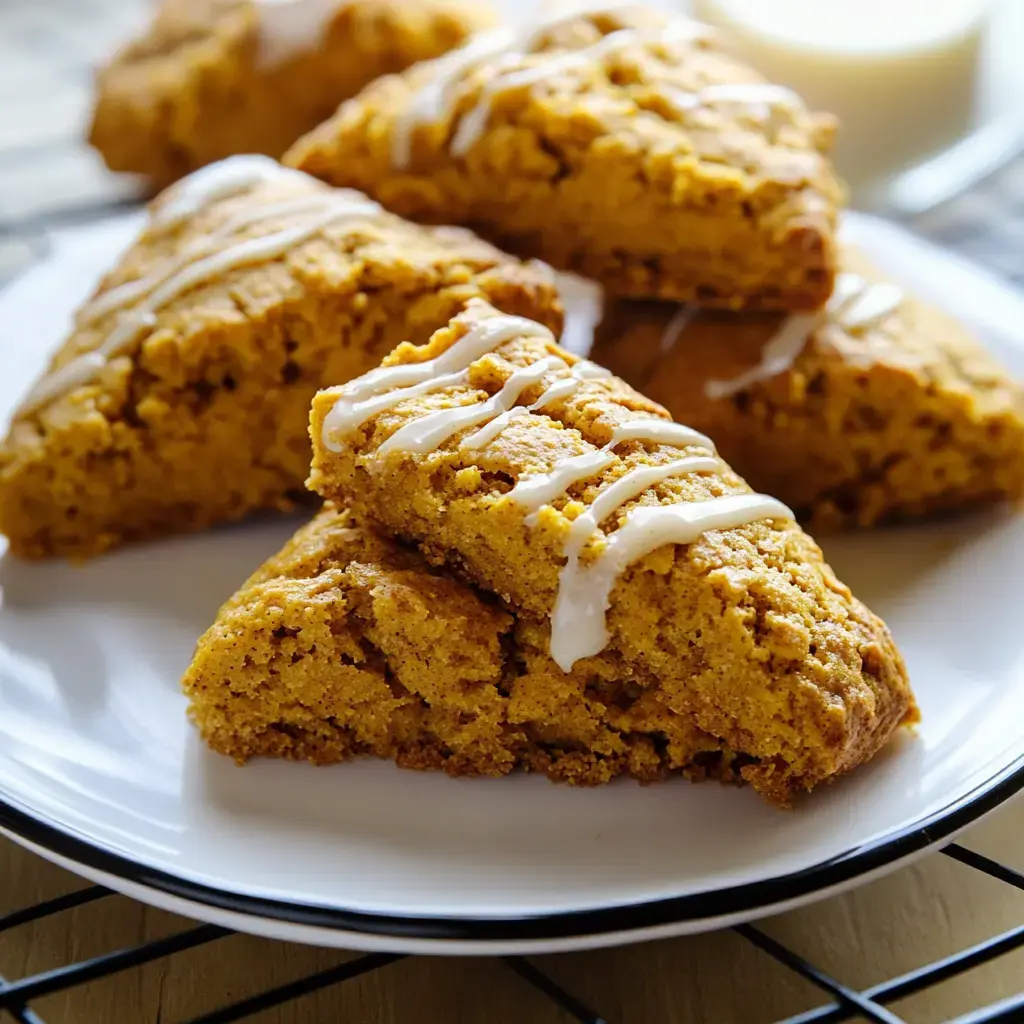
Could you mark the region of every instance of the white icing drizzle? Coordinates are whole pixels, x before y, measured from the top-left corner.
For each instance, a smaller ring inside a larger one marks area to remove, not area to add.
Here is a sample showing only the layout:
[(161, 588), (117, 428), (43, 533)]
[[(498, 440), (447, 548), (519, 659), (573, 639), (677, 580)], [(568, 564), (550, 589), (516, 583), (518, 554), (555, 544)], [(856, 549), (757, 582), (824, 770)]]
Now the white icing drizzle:
[(569, 376), (555, 381), (528, 410), (532, 412), (539, 410), (557, 401), (563, 400), (573, 396), (577, 392), (584, 381), (607, 378), (611, 376), (611, 372), (587, 360), (581, 360), (572, 366)]
[(559, 588), (551, 619), (550, 655), (563, 670), (569, 672), (577, 659), (598, 653), (607, 643), (606, 613), (608, 600), (588, 585), (596, 567), (601, 564), (601, 556), (587, 569), (580, 567), (580, 556), (602, 522), (614, 514), (621, 506), (643, 494), (649, 487), (670, 478), (698, 472), (715, 472), (720, 468), (717, 459), (690, 456), (661, 466), (637, 466), (601, 489), (589, 508), (575, 519), (570, 529), (564, 551), (567, 560), (559, 575)]
[(868, 286), (865, 281), (865, 286), (844, 303), (834, 314), (836, 321), (847, 330), (861, 332), (876, 326), (893, 313), (903, 301), (903, 291), (892, 283), (880, 283)]
[[(644, 418), (620, 424), (613, 432), (611, 440), (601, 449), (564, 460), (547, 473), (523, 475), (508, 494), (508, 499), (522, 505), (533, 513), (567, 491), (570, 486), (598, 474), (616, 461), (611, 449), (626, 441), (643, 441), (680, 447), (703, 446), (714, 455), (715, 449), (713, 442), (704, 435), (686, 426), (669, 421), (652, 418)], [(534, 525), (536, 518), (532, 513), (526, 521), (528, 525)]]
[(491, 443), (516, 419), (525, 418), (537, 405), (530, 406), (517, 406), (502, 413), (476, 431), (466, 436), (459, 444), (460, 451), (481, 451)]
[(150, 292), (171, 273), (185, 264), (183, 257), (168, 262), (167, 266), (158, 274), (151, 275), (127, 282), (101, 294), (92, 300), (79, 311), (76, 317), (77, 324), (81, 327), (92, 326), (114, 311), (128, 306)]
[[(606, 447), (565, 459), (548, 472), (522, 475), (507, 496), (509, 500), (523, 507), (530, 513), (534, 513), (566, 493), (572, 485), (597, 475), (615, 463), (616, 457)], [(535, 525), (536, 517), (532, 514), (526, 519), (527, 525)]]
[(793, 90), (777, 84), (762, 82), (749, 82), (745, 83), (718, 83), (704, 86), (696, 95), (700, 103), (705, 105), (730, 104), (746, 107), (785, 108), (792, 110), (801, 110), (804, 105), (802, 100)]
[(705, 395), (714, 400), (730, 396), (760, 381), (774, 377), (788, 370), (803, 350), (811, 333), (832, 322), (850, 333), (862, 333), (878, 326), (899, 309), (904, 297), (902, 290), (891, 283), (873, 283), (856, 273), (844, 272), (838, 275), (832, 296), (824, 310), (813, 314), (794, 314), (784, 320), (777, 331), (765, 344), (758, 364), (729, 381), (708, 381), (705, 385)]
[(515, 35), (510, 29), (493, 29), (477, 33), (462, 46), (434, 60), (431, 65), (433, 76), (413, 97), (408, 107), (395, 124), (391, 140), (392, 162), (397, 169), (407, 167), (411, 160), (411, 140), (413, 131), (417, 126), (442, 120), (450, 101), (450, 88), (456, 79), (478, 61), (499, 55), (514, 43)]
[(577, 525), (585, 516), (574, 522), (567, 551), (569, 560), (561, 572), (559, 589), (552, 615), (551, 656), (563, 671), (570, 671), (577, 660), (600, 653), (609, 642), (606, 616), (614, 583), (627, 567), (666, 544), (691, 544), (709, 530), (733, 529), (763, 519), (793, 519), (792, 512), (776, 499), (757, 494), (739, 494), (692, 503), (638, 507), (629, 512), (624, 522), (605, 542), (602, 550), (590, 565), (580, 566), (579, 556), (593, 529), (593, 511), (577, 532)]
[(263, 66), (270, 67), (283, 63), (295, 57), (315, 50), (321, 42), (328, 23), (338, 10), (343, 6), (344, 0), (255, 0), (259, 24), (259, 61)]
[(836, 278), (832, 293), (827, 304), (826, 309), (834, 312), (843, 308), (851, 301), (863, 292), (868, 285), (867, 281), (859, 275), (848, 272), (841, 272)]
[(502, 28), (480, 33), (461, 48), (434, 61), (432, 67), (434, 74), (413, 98), (408, 108), (395, 125), (392, 137), (392, 163), (399, 169), (407, 167), (411, 159), (411, 136), (417, 126), (443, 120), (450, 114), (453, 84), (474, 65), (485, 59), (498, 59), (498, 75), (484, 86), (476, 103), (462, 118), (452, 138), (449, 151), (456, 157), (463, 157), (483, 134), (491, 114), (494, 99), (501, 94), (516, 89), (532, 87), (560, 72), (585, 65), (635, 43), (650, 42), (671, 43), (706, 38), (712, 34), (710, 27), (677, 14), (661, 25), (639, 28), (626, 28), (610, 33), (591, 45), (582, 49), (551, 54), (535, 66), (519, 67), (545, 33), (587, 15), (628, 10), (628, 4), (620, 1), (615, 3), (595, 3), (567, 12), (560, 9), (524, 33)]
[(432, 379), (387, 393), (379, 394), (360, 400), (340, 399), (334, 406), (328, 416), (330, 423), (325, 420), (324, 429), (324, 443), (330, 450), (341, 451), (341, 445), (329, 438), (347, 435), (367, 420), (393, 408), (406, 401), (469, 382), (468, 370), (441, 374)]
[(578, 556), (584, 546), (601, 524), (623, 505), (639, 496), (652, 486), (671, 478), (698, 472), (716, 472), (721, 468), (717, 459), (701, 456), (681, 458), (659, 466), (641, 465), (635, 467), (601, 489), (589, 508), (573, 521), (566, 550), (570, 562)]
[(605, 379), (610, 378), (614, 375), (609, 370), (587, 359), (580, 359), (574, 365), (572, 369), (572, 375), (580, 380), (584, 380)]
[(769, 379), (786, 371), (803, 350), (809, 335), (819, 322), (819, 314), (796, 314), (786, 318), (780, 328), (763, 347), (759, 363), (728, 381), (710, 380), (705, 385), (705, 393), (709, 399), (716, 400), (730, 396), (762, 380)]
[[(528, 406), (515, 407), (504, 412), (494, 420), (463, 440), (460, 445), (461, 450), (481, 450), (494, 440), (513, 420), (543, 409), (554, 402), (569, 398), (578, 391), (582, 382), (587, 380), (611, 377), (610, 371), (585, 359), (579, 361), (571, 368), (569, 376), (558, 380), (545, 390), (537, 401)], [(559, 368), (564, 368), (566, 364), (560, 360), (555, 360), (560, 364)]]
[(501, 315), (486, 319), (478, 323), (440, 356), (424, 362), (376, 368), (342, 387), (338, 393), (338, 398), (325, 418), (322, 430), (322, 443), (329, 451), (340, 452), (343, 447), (342, 439), (371, 418), (403, 402), (468, 380), (467, 368), (478, 359), (518, 336), (535, 337), (554, 342), (554, 336), (546, 327), (526, 318)]
[[(713, 83), (694, 92), (688, 92), (668, 84), (661, 84), (661, 93), (679, 114), (686, 114), (701, 109), (713, 109), (724, 106), (738, 108), (755, 123), (770, 143), (774, 144), (781, 128), (794, 123), (795, 116), (806, 109), (802, 99), (790, 89), (768, 82)], [(795, 182), (814, 175), (821, 169), (823, 157), (815, 150), (801, 151), (781, 146), (774, 154), (770, 165), (771, 173), (782, 180)], [(810, 197), (806, 202), (813, 202), (815, 197)]]
[(616, 427), (609, 446), (614, 446), (625, 441), (636, 441), (640, 440), (677, 447), (702, 446), (714, 453), (716, 449), (711, 439), (705, 435), (687, 426), (666, 420), (651, 418), (626, 421)]
[[(79, 314), (79, 325), (90, 326), (119, 311), (126, 312), (95, 349), (81, 354), (39, 380), (18, 410), (24, 415), (96, 377), (112, 358), (131, 350), (155, 326), (157, 313), (185, 293), (232, 270), (278, 258), (337, 222), (348, 220), (374, 220), (383, 213), (381, 206), (350, 190), (322, 189), (313, 194), (279, 202), (258, 204), (230, 219), (221, 227), (145, 277), (99, 296)], [(224, 161), (232, 166), (215, 165), (180, 183), (170, 195), (168, 204), (157, 209), (154, 219), (158, 228), (177, 223), (179, 218), (195, 214), (207, 204), (241, 192), (257, 183), (278, 178), (261, 158), (246, 157)], [(295, 222), (263, 234), (232, 242), (232, 236), (257, 224), (284, 218)], [(286, 172), (285, 176), (305, 180), (301, 172)]]
[[(492, 112), (493, 100), (499, 95), (523, 88), (529, 88), (564, 71), (585, 66), (589, 61), (600, 59), (641, 39), (644, 35), (636, 29), (621, 29), (607, 35), (592, 45), (583, 49), (565, 52), (534, 66), (496, 75), (483, 89), (475, 105), (462, 119), (449, 147), (452, 156), (460, 158), (468, 152), (484, 132)], [(513, 54), (510, 63), (517, 64), (524, 54)]]
[(303, 180), (303, 173), (284, 167), (270, 157), (259, 155), (237, 155), (204, 167), (178, 182), (165, 192), (160, 203), (151, 216), (150, 228), (160, 230), (170, 230), (190, 219), (202, 209), (214, 202), (240, 194), (262, 183), (285, 180)]
[(161, 284), (202, 256), (215, 254), (220, 243), (242, 230), (268, 220), (315, 215), (324, 209), (324, 197), (318, 193), (286, 201), (261, 205), (232, 218), (181, 254), (147, 276), (124, 284), (99, 295), (79, 312), (77, 319), (80, 326), (89, 326), (97, 323), (112, 312), (130, 305), (143, 296), (151, 293)]
[[(697, 93), (698, 105), (713, 107), (721, 105), (739, 107), (758, 122), (770, 138), (774, 138), (783, 126), (792, 122), (794, 114), (804, 109), (803, 100), (788, 87), (765, 82), (745, 83), (719, 83), (706, 86)], [(795, 172), (812, 173), (821, 161), (820, 155), (813, 152), (788, 154), (787, 160)]]
[(680, 111), (691, 111), (702, 107), (727, 106), (731, 105), (745, 108), (762, 119), (770, 119), (773, 111), (794, 112), (803, 110), (805, 106), (800, 96), (787, 87), (767, 82), (738, 82), (734, 83), (715, 83), (707, 85), (696, 91), (688, 92), (670, 85), (664, 85), (666, 98)]
[(556, 357), (547, 357), (513, 372), (499, 392), (485, 401), (459, 407), (441, 409), (418, 418), (400, 428), (378, 448), (377, 457), (383, 457), (393, 451), (398, 451), (423, 454), (435, 450), (454, 434), (468, 428), (490, 423), (513, 408), (524, 391), (538, 384), (553, 370), (566, 367), (565, 362)]
[(672, 349), (685, 330), (698, 314), (698, 308), (694, 306), (681, 305), (674, 313), (666, 325), (659, 342), (659, 353), (666, 353)]
[(30, 412), (53, 399), (93, 380), (107, 364), (107, 357), (99, 352), (87, 352), (65, 364), (36, 383), (24, 400), (17, 412), (22, 415)]
[[(691, 455), (660, 465), (635, 465), (601, 488), (591, 506), (572, 522), (564, 551), (567, 561), (560, 574), (558, 593), (552, 615), (551, 655), (565, 672), (579, 659), (599, 652), (607, 644), (606, 614), (614, 581), (626, 566), (666, 543), (691, 543), (707, 530), (736, 527), (763, 518), (793, 518), (783, 504), (761, 495), (742, 495), (687, 504), (633, 509), (609, 539), (589, 566), (580, 565), (581, 555), (604, 520), (657, 483), (692, 473), (718, 473), (722, 468), (709, 438), (685, 426), (652, 417), (627, 421), (614, 429), (609, 443), (602, 448), (564, 459), (545, 473), (523, 474), (506, 497), (527, 510), (526, 526), (536, 526), (539, 510), (566, 493), (572, 485), (602, 473), (618, 461), (611, 449), (627, 440), (681, 447), (705, 447), (709, 455)], [(524, 335), (551, 340), (551, 333), (537, 323), (497, 313), (477, 323), (447, 351), (429, 362), (380, 367), (340, 389), (323, 423), (322, 444), (330, 451), (342, 451), (343, 438), (375, 415), (407, 400), (469, 382), (470, 364), (511, 339)], [(588, 361), (577, 362), (568, 374), (557, 379), (529, 407), (516, 404), (527, 390), (541, 385), (548, 374), (569, 368), (563, 359), (550, 354), (512, 373), (498, 392), (486, 400), (430, 410), (401, 425), (371, 456), (375, 462), (392, 453), (424, 454), (435, 450), (461, 431), (478, 428), (461, 440), (459, 451), (477, 451), (493, 441), (514, 419), (531, 415), (552, 402), (570, 397), (587, 381), (611, 375)]]

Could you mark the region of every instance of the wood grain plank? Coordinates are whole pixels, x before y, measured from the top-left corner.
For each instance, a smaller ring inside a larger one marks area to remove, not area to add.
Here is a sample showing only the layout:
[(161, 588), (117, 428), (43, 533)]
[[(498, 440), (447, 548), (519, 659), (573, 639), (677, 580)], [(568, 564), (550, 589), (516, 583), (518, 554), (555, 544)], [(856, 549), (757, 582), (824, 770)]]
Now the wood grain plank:
[[(863, 988), (915, 968), (1024, 923), (1024, 896), (943, 856), (933, 854), (916, 865), (844, 895), (762, 922), (763, 929), (852, 987)], [(766, 1024), (827, 1001), (808, 985), (730, 931), (617, 949), (535, 958), (537, 965), (613, 1022)], [(353, 955), (245, 936), (238, 936), (39, 1002), (49, 1024), (115, 1024), (138, 1021), (176, 1022), (338, 963)], [(262, 1024), (295, 1024), (341, 1020), (375, 1024), (567, 1024), (570, 1019), (495, 960), (416, 957), (253, 1018)], [(15, 977), (189, 927), (183, 919), (117, 897), (0, 937), (0, 971)], [(895, 1009), (910, 1022), (937, 1022), (1017, 992), (1024, 984), (1024, 951), (897, 1004)], [(0, 909), (5, 912), (77, 887), (72, 877), (0, 839)], [(987, 854), (1023, 868), (1024, 804), (1017, 802), (974, 830), (964, 842)]]

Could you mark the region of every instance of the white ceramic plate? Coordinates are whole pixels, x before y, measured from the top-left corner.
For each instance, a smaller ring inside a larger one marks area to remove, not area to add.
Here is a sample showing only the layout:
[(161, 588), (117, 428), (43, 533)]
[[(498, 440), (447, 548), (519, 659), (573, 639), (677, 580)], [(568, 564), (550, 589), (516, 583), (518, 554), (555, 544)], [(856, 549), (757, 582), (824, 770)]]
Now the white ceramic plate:
[[(556, 786), (537, 776), (457, 781), (369, 760), (327, 769), (268, 761), (241, 768), (204, 750), (186, 722), (178, 681), (196, 639), (237, 584), (293, 531), (294, 521), (263, 523), (128, 550), (79, 567), (0, 560), (0, 827), (52, 859), (141, 899), (250, 931), (345, 947), (473, 953), (520, 952), (604, 945), (694, 931), (752, 918), (855, 883), (931, 849), (1024, 786), (1024, 658), (1019, 629), (1019, 582), (1024, 574), (1024, 518), (997, 513), (951, 523), (830, 541), (826, 551), (844, 579), (889, 622), (906, 655), (925, 716), (917, 739), (904, 738), (869, 765), (784, 813), (764, 806), (751, 791), (675, 781), (645, 788), (626, 781), (593, 791)], [(135, 229), (133, 220), (59, 235), (52, 256), (0, 297), (5, 372), (0, 380), (0, 411), (10, 409), (66, 326), (70, 310)], [(1024, 371), (1024, 298), (980, 271), (880, 221), (851, 218), (846, 231), (900, 279), (971, 319), (1016, 372)]]

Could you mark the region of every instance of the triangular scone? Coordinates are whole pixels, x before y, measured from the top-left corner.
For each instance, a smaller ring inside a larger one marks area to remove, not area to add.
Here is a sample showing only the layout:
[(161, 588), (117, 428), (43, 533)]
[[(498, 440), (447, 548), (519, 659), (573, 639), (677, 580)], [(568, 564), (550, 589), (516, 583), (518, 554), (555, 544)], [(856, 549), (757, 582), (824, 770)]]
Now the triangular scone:
[(714, 438), (723, 456), (755, 487), (779, 497), (815, 528), (864, 527), (1020, 497), (1024, 492), (1024, 392), (957, 321), (890, 284), (856, 252), (845, 251), (832, 308), (818, 317), (702, 314), (671, 306), (622, 302), (609, 307), (592, 355), (667, 409)]
[(417, 544), (427, 558), (501, 598), (526, 633), (566, 671), (612, 670), (621, 682), (684, 715), (729, 749), (755, 760), (742, 773), (764, 794), (782, 800), (867, 760), (916, 710), (902, 661), (885, 625), (852, 596), (824, 562), (820, 550), (778, 501), (756, 494), (714, 454), (710, 439), (670, 420), (665, 411), (595, 365), (564, 352), (541, 324), (498, 314), (484, 302), (475, 302), (425, 346), (401, 345), (378, 370), (315, 397), (312, 416), (314, 457), (311, 485), (328, 499), (347, 503), (389, 534)]
[(703, 25), (629, 4), (605, 4), (591, 13), (553, 20), (539, 28), (482, 33), (447, 57), (377, 81), (289, 151), (284, 160), (330, 182), (364, 189), (395, 211), (417, 220), (468, 224), (509, 248), (598, 279), (615, 295), (669, 299), (727, 308), (814, 309), (824, 304), (833, 286), (835, 208), (841, 194), (827, 156), (833, 125), (831, 118), (808, 113), (798, 98), (725, 55)]
[(143, 34), (123, 48), (98, 75), (90, 139), (112, 170), (145, 174), (158, 184), (167, 184), (201, 166), (234, 154), (259, 153), (279, 157), (290, 144), (333, 112), (338, 104), (378, 77), (444, 53), (493, 20), (489, 6), (476, 0), (191, 0), (163, 0), (153, 20)]
[(143, 234), (78, 314), (75, 328), (22, 406), (0, 451), (0, 527), (19, 556), (93, 555), (118, 544), (235, 520), (258, 508), (287, 508), (302, 498), (309, 465), (308, 407), (317, 388), (362, 373), (410, 334), (424, 341), (473, 297), (485, 295), (501, 307), (542, 318), (557, 329), (562, 315), (549, 267), (519, 263), (461, 229), (428, 229), (405, 222), (355, 192), (335, 190), (263, 157), (237, 157), (197, 172), (159, 199)]
[(584, 672), (562, 673), (527, 631), (516, 631), (514, 619), (487, 596), (434, 570), (416, 553), (357, 525), (349, 514), (328, 506), (239, 590), (201, 640), (183, 682), (194, 720), (212, 748), (239, 761), (264, 754), (331, 764), (361, 753), (394, 759), (405, 767), (444, 770), (452, 775), (503, 775), (517, 768), (543, 772), (553, 780), (592, 786), (625, 773), (648, 783), (673, 772), (737, 782), (748, 759), (722, 749), (720, 743), (638, 686), (616, 677), (613, 662), (599, 659)]

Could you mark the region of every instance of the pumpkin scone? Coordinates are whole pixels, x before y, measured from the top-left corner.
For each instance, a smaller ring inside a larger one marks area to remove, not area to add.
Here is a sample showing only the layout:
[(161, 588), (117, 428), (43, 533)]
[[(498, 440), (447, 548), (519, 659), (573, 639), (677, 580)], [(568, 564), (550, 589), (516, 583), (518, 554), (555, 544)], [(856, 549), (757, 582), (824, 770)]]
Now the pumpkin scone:
[(140, 173), (162, 186), (208, 163), (236, 154), (261, 153), (277, 157), (301, 135), (330, 115), (341, 101), (352, 96), (373, 79), (447, 52), (493, 19), (488, 4), (472, 0), (163, 0), (146, 32), (119, 51), (98, 74), (90, 140), (112, 170)]
[(608, 307), (592, 356), (691, 425), (713, 436), (721, 453), (753, 486), (779, 497), (816, 530), (863, 527), (963, 509), (1024, 496), (1024, 391), (958, 321), (890, 283), (857, 251), (845, 250), (833, 300), (822, 314), (787, 317), (749, 314), (729, 317), (666, 304), (621, 302)]
[(204, 169), (175, 186), (154, 204), (144, 232), (77, 315), (75, 327), (17, 413), (0, 451), (0, 527), (18, 556), (92, 556), (118, 544), (239, 519), (253, 510), (286, 508), (303, 499), (309, 465), (308, 408), (317, 388), (361, 374), (410, 335), (424, 341), (472, 298), (484, 295), (508, 311), (529, 314), (559, 328), (561, 311), (549, 267), (519, 263), (461, 229), (424, 229), (387, 213), (360, 193), (333, 189), (264, 157), (238, 157)]
[(814, 309), (824, 305), (833, 287), (835, 210), (842, 194), (827, 156), (834, 128), (833, 118), (808, 112), (799, 98), (726, 55), (707, 26), (641, 6), (611, 3), (572, 15), (560, 15), (533, 29), (485, 31), (443, 58), (376, 81), (288, 151), (284, 161), (335, 184), (361, 188), (395, 211), (416, 220), (466, 224), (513, 251), (541, 257), (556, 266), (598, 279), (613, 295), (669, 299), (727, 308)]
[(401, 345), (376, 371), (316, 395), (312, 415), (314, 458), (310, 484), (326, 499), (347, 504), (386, 533), (417, 545), (429, 561), (496, 596), (516, 615), (518, 632), (528, 634), (564, 672), (587, 672), (612, 664), (617, 678), (683, 715), (735, 754), (752, 760), (740, 771), (763, 795), (782, 802), (869, 759), (900, 726), (918, 716), (901, 658), (885, 625), (849, 593), (824, 562), (820, 550), (779, 501), (753, 492), (715, 453), (712, 442), (597, 366), (558, 348), (549, 329), (528, 319), (501, 314), (476, 300), (425, 346)]
[(279, 756), (328, 765), (363, 753), (393, 760), (410, 769), (442, 769), (452, 775), (503, 775), (519, 768), (543, 773), (553, 780), (593, 786), (625, 773), (648, 783), (674, 772), (735, 782), (747, 760), (727, 751), (693, 721), (618, 674), (614, 660), (596, 658), (586, 671), (563, 673), (548, 656), (541, 636), (521, 628), (492, 598), (435, 570), (416, 552), (358, 525), (350, 514), (328, 505), (228, 601), (199, 643), (182, 685), (190, 699), (190, 713), (210, 747), (241, 762), (255, 756)]

